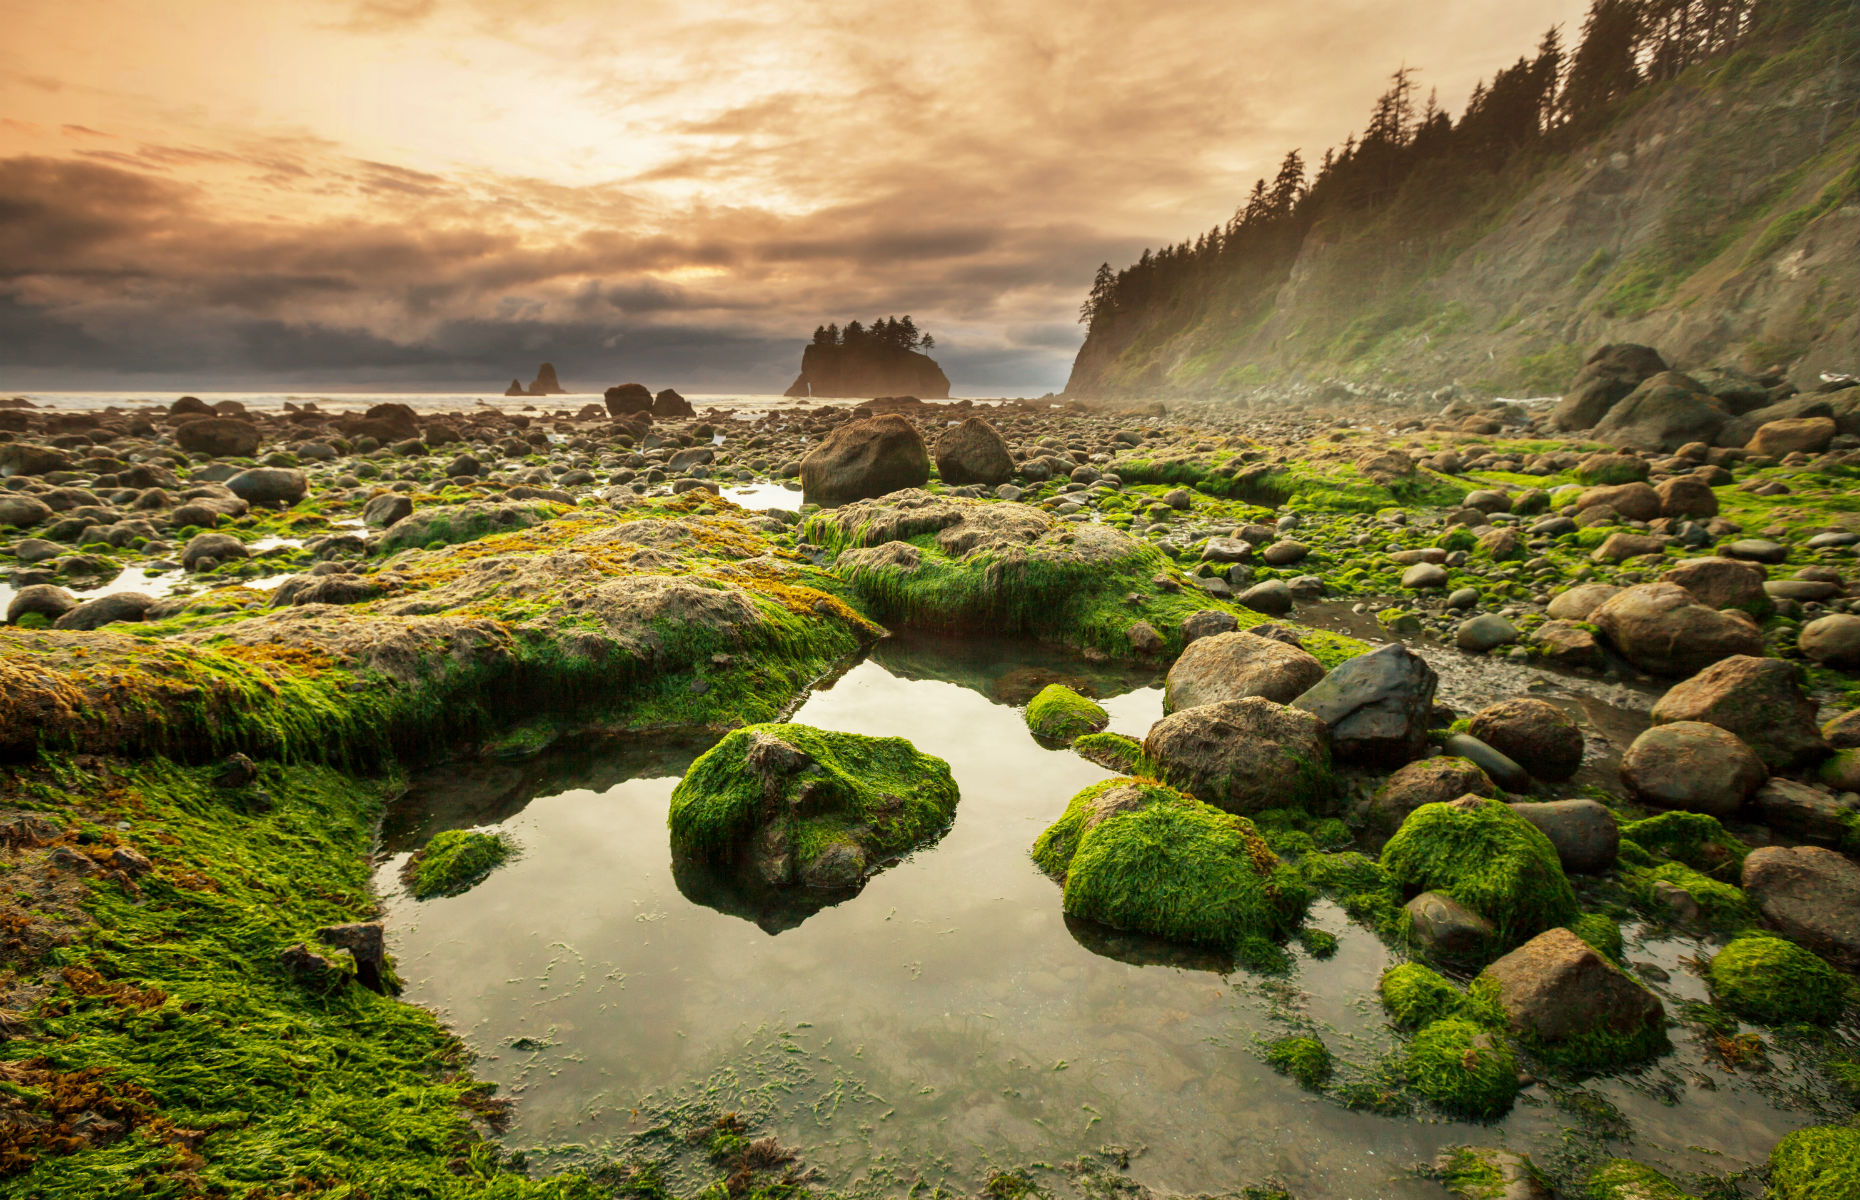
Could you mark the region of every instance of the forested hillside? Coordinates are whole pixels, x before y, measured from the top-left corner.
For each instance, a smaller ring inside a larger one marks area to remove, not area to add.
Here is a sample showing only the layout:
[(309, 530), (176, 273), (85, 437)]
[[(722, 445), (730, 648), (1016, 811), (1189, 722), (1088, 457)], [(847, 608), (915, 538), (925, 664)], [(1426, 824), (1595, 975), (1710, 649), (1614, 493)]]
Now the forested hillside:
[(1681, 367), (1711, 361), (1812, 371), (1860, 369), (1860, 5), (1845, 0), (1596, 0), (1570, 46), (1559, 31), (1478, 87), (1458, 119), (1443, 111), (1407, 68), (1395, 73), (1361, 133), (1312, 163), (1294, 149), (1272, 179), (1261, 179), (1227, 223), (1119, 269), (1102, 266), (1080, 316), (1089, 328), (1066, 390), (1070, 396), (1237, 395), (1291, 379), (1339, 378), (1428, 387), (1450, 382), (1509, 395), (1558, 392), (1594, 343), (1623, 339), (1656, 344)]

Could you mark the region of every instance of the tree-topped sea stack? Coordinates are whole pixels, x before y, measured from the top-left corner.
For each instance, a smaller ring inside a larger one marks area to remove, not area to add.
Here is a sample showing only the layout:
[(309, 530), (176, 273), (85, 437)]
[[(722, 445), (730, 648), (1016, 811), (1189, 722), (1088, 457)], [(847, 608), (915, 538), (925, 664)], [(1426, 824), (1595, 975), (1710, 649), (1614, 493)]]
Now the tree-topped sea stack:
[(791, 397), (869, 397), (907, 395), (919, 398), (941, 399), (949, 397), (949, 379), (927, 352), (935, 347), (934, 338), (918, 331), (909, 315), (876, 321), (868, 328), (853, 320), (842, 331), (835, 324), (817, 328), (811, 343), (805, 349), (800, 373), (784, 394)]

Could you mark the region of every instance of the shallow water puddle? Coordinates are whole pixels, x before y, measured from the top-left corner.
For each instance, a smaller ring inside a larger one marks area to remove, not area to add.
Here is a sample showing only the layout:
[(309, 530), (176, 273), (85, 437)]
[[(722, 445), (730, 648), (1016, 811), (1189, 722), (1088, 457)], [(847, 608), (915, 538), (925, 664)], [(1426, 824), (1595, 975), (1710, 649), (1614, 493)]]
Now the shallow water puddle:
[(743, 508), (760, 511), (775, 509), (797, 511), (803, 502), (802, 489), (772, 482), (721, 488), (722, 497)]
[[(575, 753), (437, 773), (423, 780), (387, 824), (391, 857), (379, 874), (407, 999), (436, 1008), (482, 1056), (476, 1069), (516, 1102), (509, 1146), (559, 1148), (545, 1162), (602, 1147), (622, 1149), (680, 1103), (740, 1113), (797, 1148), (837, 1186), (860, 1181), (898, 1192), (920, 1178), (972, 1192), (992, 1170), (1071, 1161), (1110, 1145), (1132, 1149), (1131, 1175), (1154, 1188), (1218, 1192), (1275, 1176), (1301, 1197), (1439, 1197), (1438, 1186), (1410, 1172), (1452, 1144), (1501, 1142), (1554, 1157), (1575, 1121), (1539, 1085), (1498, 1128), (1349, 1112), (1275, 1074), (1258, 1058), (1257, 1039), (1316, 1029), (1344, 1063), (1367, 1069), (1394, 1044), (1373, 991), (1390, 952), (1325, 903), (1313, 920), (1342, 940), (1333, 960), (1300, 959), (1284, 979), (1218, 971), (1210, 957), (1066, 920), (1057, 887), (1033, 867), (1026, 850), (1074, 793), (1107, 773), (1070, 753), (1037, 746), (1015, 707), (1053, 678), (1083, 682), (1110, 697), (1115, 729), (1140, 735), (1161, 712), (1155, 681), (999, 643), (896, 640), (806, 700), (795, 720), (870, 735), (901, 735), (949, 761), (963, 793), (954, 825), (941, 841), (874, 878), (857, 898), (818, 911), (757, 909), (726, 883), (673, 870), (664, 822), (670, 792), (698, 747)], [(1593, 1081), (1583, 1090), (1615, 1104), (1636, 1132), (1635, 1156), (1672, 1168), (1720, 1168), (1759, 1161), (1779, 1135), (1814, 1118), (1778, 1108), (1747, 1079), (1708, 1065), (1686, 1030), (1674, 1029), (1678, 1049), (1637, 1080)], [(441, 827), (499, 826), (521, 843), (521, 855), (462, 897), (417, 904), (397, 889), (404, 852)], [(1629, 952), (1672, 969), (1678, 995), (1698, 992), (1678, 961), (1686, 942)]]

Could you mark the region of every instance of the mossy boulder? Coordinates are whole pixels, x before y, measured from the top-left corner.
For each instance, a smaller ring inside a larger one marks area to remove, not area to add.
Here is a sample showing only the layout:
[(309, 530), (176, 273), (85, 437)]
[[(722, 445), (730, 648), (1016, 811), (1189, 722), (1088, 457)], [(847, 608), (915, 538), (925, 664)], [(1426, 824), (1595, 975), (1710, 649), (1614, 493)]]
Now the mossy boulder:
[(1724, 829), (1718, 819), (1708, 814), (1674, 810), (1620, 826), (1620, 835), (1651, 854), (1675, 860), (1715, 879), (1735, 881), (1739, 876), (1750, 847)]
[(1037, 839), (1032, 854), (1040, 868), (1064, 881), (1064, 904), (1067, 914), (1123, 930), (1255, 957), (1261, 945), (1282, 941), (1304, 916), (1310, 893), (1301, 876), (1281, 864), (1251, 822), (1154, 782), (1124, 777), (1091, 786), (1074, 798), (1058, 821)]
[(1027, 705), (1025, 716), (1029, 728), (1040, 740), (1068, 746), (1083, 735), (1102, 732), (1109, 723), (1109, 716), (1100, 705), (1063, 684), (1051, 684), (1040, 691)]
[(1333, 1069), (1332, 1054), (1320, 1039), (1306, 1036), (1276, 1038), (1266, 1045), (1265, 1052), (1266, 1061), (1278, 1072), (1291, 1077), (1307, 1089), (1318, 1090), (1329, 1080)]
[(1658, 998), (1567, 928), (1549, 929), (1490, 965), (1473, 983), (1472, 993), (1491, 999), (1510, 1029), (1533, 1050), (1565, 1065), (1586, 1069), (1606, 1069), (1642, 1060), (1665, 1050), (1664, 1009)]
[(1745, 894), (1736, 886), (1711, 878), (1679, 862), (1666, 862), (1622, 872), (1622, 881), (1636, 902), (1654, 915), (1686, 925), (1700, 925), (1719, 930), (1738, 930), (1753, 923), (1755, 914)]
[(1560, 866), (1554, 846), (1543, 833), (1499, 801), (1467, 795), (1450, 803), (1426, 805), (1412, 812), (1382, 850), (1381, 864), (1405, 896), (1435, 890), (1468, 907), (1492, 924), (1500, 947), (1512, 946), (1544, 930), (1573, 920), (1580, 910), (1573, 891)]
[(1409, 1043), (1402, 1060), (1407, 1086), (1443, 1113), (1485, 1121), (1501, 1116), (1509, 1110), (1521, 1085), (1515, 1056), (1501, 1036), (1472, 1021), (1456, 1017), (1437, 1020), (1422, 1028)]
[(1134, 739), (1117, 733), (1102, 732), (1086, 734), (1075, 739), (1071, 744), (1072, 749), (1082, 757), (1109, 770), (1122, 774), (1139, 774), (1142, 763), (1142, 744)]
[(461, 894), (481, 882), (514, 853), (515, 844), (506, 834), (464, 830), (448, 830), (435, 835), (411, 857), (403, 870), (403, 877), (411, 894), (421, 900)]
[(1860, 1200), (1860, 1126), (1818, 1126), (1796, 1131), (1784, 1137), (1773, 1149), (1770, 1158), (1770, 1195), (1776, 1200)]
[(1398, 965), (1386, 971), (1379, 982), (1379, 992), (1384, 1006), (1396, 1026), (1405, 1030), (1415, 1030), (1449, 1017), (1468, 1017), (1489, 1025), (1494, 1016), (1492, 1012), (1476, 1013), (1471, 998), (1439, 973), (1420, 963), (1410, 962)]
[(856, 889), (886, 861), (936, 839), (952, 821), (959, 792), (945, 761), (919, 752), (903, 738), (874, 738), (792, 724), (751, 725), (729, 734), (694, 762), (672, 794), (669, 819), (673, 854), (696, 862), (731, 865), (749, 871), (760, 884), (777, 888), (801, 885), (837, 891)]
[(1851, 999), (1848, 979), (1812, 952), (1783, 939), (1767, 935), (1749, 935), (1733, 941), (1710, 960), (1709, 977), (1714, 994), (1727, 1007), (1753, 1021), (1773, 1025), (1802, 1022), (1827, 1025), (1837, 1020)]

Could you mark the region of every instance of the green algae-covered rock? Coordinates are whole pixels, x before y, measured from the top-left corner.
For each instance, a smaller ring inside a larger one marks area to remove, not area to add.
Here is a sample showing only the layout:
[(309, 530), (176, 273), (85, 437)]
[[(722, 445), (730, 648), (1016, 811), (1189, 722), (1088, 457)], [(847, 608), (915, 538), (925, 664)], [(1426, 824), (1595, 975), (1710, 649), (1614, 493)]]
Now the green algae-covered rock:
[(1860, 1126), (1819, 1126), (1796, 1131), (1783, 1138), (1773, 1149), (1770, 1158), (1770, 1195), (1776, 1200), (1860, 1200)]
[(1829, 1024), (1838, 1019), (1849, 1000), (1849, 984), (1845, 977), (1814, 953), (1783, 939), (1767, 935), (1751, 935), (1734, 940), (1713, 958), (1708, 972), (1713, 991), (1726, 1006), (1749, 1019), (1771, 1025), (1799, 1022)]
[(748, 726), (732, 732), (695, 761), (672, 794), (669, 820), (674, 854), (697, 861), (745, 866), (764, 884), (775, 887), (802, 885), (834, 889), (857, 888), (884, 861), (936, 839), (952, 821), (959, 793), (945, 761), (919, 752), (905, 739), (869, 737), (778, 723)]
[(1622, 873), (1622, 882), (1636, 902), (1651, 913), (1682, 924), (1702, 924), (1718, 930), (1737, 930), (1754, 923), (1754, 912), (1744, 892), (1732, 885), (1712, 878), (1679, 862), (1667, 862), (1631, 869)]
[(1071, 748), (1082, 757), (1098, 765), (1121, 774), (1138, 774), (1142, 761), (1142, 747), (1140, 742), (1124, 735), (1107, 732), (1085, 734), (1071, 742)]
[(1438, 973), (1423, 964), (1411, 962), (1393, 967), (1382, 976), (1378, 988), (1384, 1005), (1397, 1028), (1414, 1030), (1445, 1018), (1462, 1016), (1468, 1005), (1468, 996)]
[(1575, 895), (1560, 866), (1554, 847), (1543, 833), (1499, 801), (1468, 795), (1450, 803), (1425, 805), (1411, 814), (1383, 849), (1380, 862), (1405, 894), (1438, 891), (1482, 915), (1494, 926), (1501, 946), (1513, 946), (1545, 929), (1571, 921), (1580, 914)]
[(1081, 736), (1104, 731), (1110, 717), (1101, 706), (1070, 688), (1060, 684), (1051, 684), (1040, 691), (1027, 705), (1025, 717), (1030, 730), (1043, 741), (1069, 745)]
[(514, 852), (514, 843), (505, 835), (462, 830), (448, 830), (435, 835), (411, 857), (404, 870), (404, 877), (412, 896), (421, 900), (461, 894), (481, 882)]
[(1587, 1193), (1591, 1200), (1696, 1200), (1664, 1175), (1650, 1167), (1624, 1159), (1614, 1159), (1605, 1163), (1590, 1176)]
[(1435, 1107), (1448, 1114), (1478, 1119), (1495, 1119), (1509, 1110), (1519, 1089), (1518, 1067), (1511, 1049), (1499, 1035), (1470, 1020), (1452, 1017), (1434, 1021), (1421, 1029), (1408, 1045), (1403, 1065), (1409, 1087)]
[(1045, 872), (1064, 877), (1064, 904), (1067, 914), (1123, 930), (1232, 952), (1282, 940), (1303, 916), (1310, 894), (1301, 877), (1281, 864), (1249, 821), (1152, 782), (1123, 777), (1094, 785), (1073, 798), (1062, 817), (1035, 842), (1032, 856)]
[(1307, 1089), (1320, 1090), (1330, 1077), (1333, 1069), (1333, 1060), (1330, 1050), (1317, 1038), (1305, 1036), (1276, 1038), (1265, 1047), (1266, 1061), (1278, 1072), (1290, 1076)]
[(1738, 879), (1749, 847), (1725, 830), (1717, 818), (1705, 813), (1673, 810), (1620, 826), (1620, 834), (1651, 854), (1679, 861), (1716, 879), (1733, 880)]

